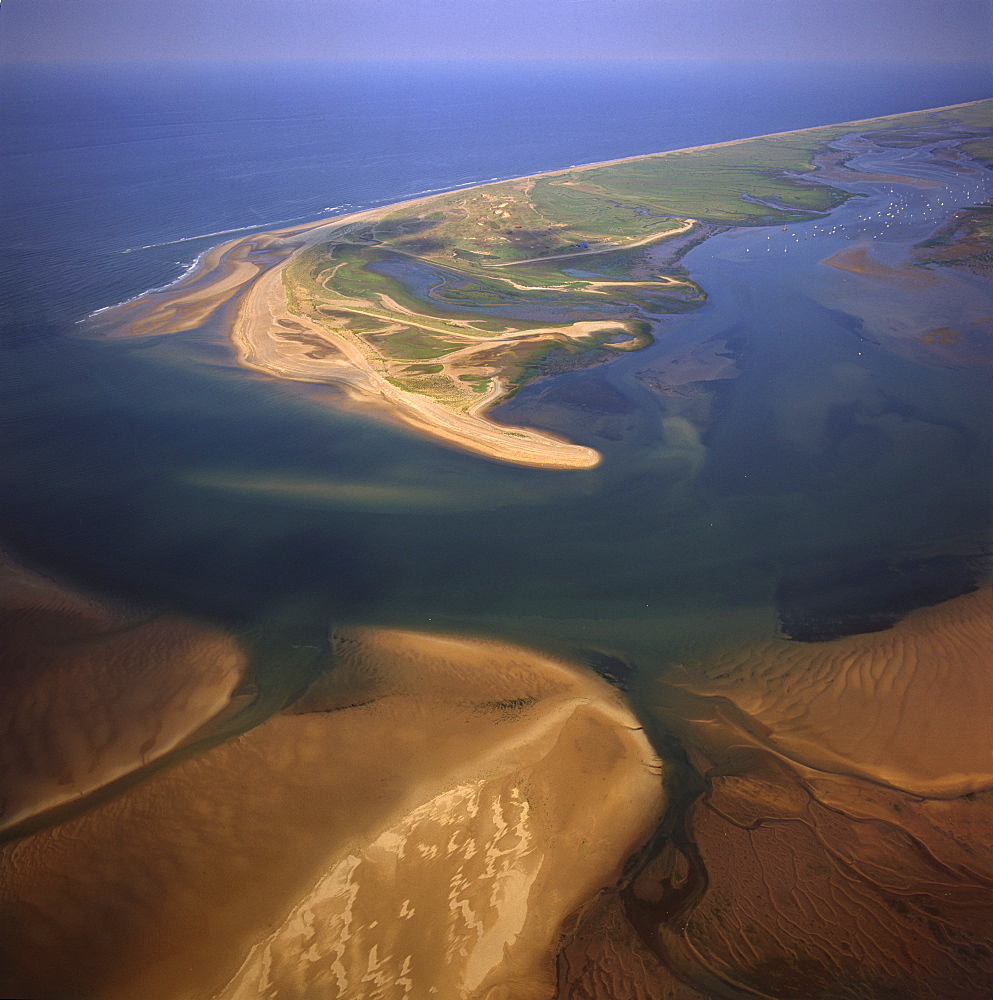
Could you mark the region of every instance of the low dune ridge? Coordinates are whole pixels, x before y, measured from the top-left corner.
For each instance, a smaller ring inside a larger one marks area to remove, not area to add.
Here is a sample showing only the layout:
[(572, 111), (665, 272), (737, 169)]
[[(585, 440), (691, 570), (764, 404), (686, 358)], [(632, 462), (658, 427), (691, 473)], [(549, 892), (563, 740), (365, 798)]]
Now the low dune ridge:
[(0, 693), (0, 831), (9, 831), (53, 808), (79, 802), (90, 794), (160, 758), (203, 733), (205, 727), (229, 717), (253, 697), (245, 653), (234, 639), (220, 631), (174, 616), (148, 616), (87, 597), (0, 557), (0, 641), (3, 647)]
[(552, 998), (555, 990), (555, 958), (562, 922), (584, 901), (621, 877), (625, 861), (654, 831), (664, 804), (659, 763), (636, 719), (613, 688), (593, 675), (541, 654), (500, 643), (364, 628), (335, 636), (334, 667), (295, 706), (236, 738), (161, 770), (108, 802), (6, 848), (0, 866), (5, 928), (0, 936), (0, 986), (12, 993), (177, 1000), (182, 997), (406, 997)]
[[(369, 413), (411, 427), (457, 447), (503, 461), (551, 469), (580, 469), (596, 467), (601, 457), (593, 448), (574, 444), (546, 432), (526, 427), (507, 427), (488, 420), (482, 413), (505, 391), (502, 385), (478, 400), (468, 411), (457, 412), (420, 393), (405, 390), (383, 378), (350, 339), (330, 337), (327, 329), (289, 308), (281, 269), (271, 269), (247, 287), (231, 323), (230, 337), (242, 366), (277, 378), (332, 385)], [(576, 326), (598, 326), (607, 324), (572, 324)]]

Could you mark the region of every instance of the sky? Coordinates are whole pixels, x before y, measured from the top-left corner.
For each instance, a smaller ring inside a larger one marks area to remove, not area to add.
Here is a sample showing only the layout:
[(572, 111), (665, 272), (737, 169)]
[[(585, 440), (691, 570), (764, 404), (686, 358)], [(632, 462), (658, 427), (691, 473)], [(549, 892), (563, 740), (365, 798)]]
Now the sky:
[(494, 60), (626, 59), (778, 59), (872, 61), (916, 60), (925, 63), (993, 60), (993, 0), (0, 0), (0, 59), (6, 62), (31, 62), (337, 60), (352, 58)]

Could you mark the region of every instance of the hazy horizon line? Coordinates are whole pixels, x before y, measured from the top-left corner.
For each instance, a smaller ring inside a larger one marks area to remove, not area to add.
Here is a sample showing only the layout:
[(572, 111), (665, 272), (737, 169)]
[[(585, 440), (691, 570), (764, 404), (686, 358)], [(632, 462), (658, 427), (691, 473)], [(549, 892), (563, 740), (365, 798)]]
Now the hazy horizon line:
[(531, 56), (493, 54), (472, 55), (408, 54), (401, 57), (371, 53), (318, 56), (285, 55), (261, 57), (256, 55), (234, 56), (185, 56), (93, 58), (18, 57), (15, 53), (3, 53), (2, 58), (6, 66), (52, 66), (241, 65), (261, 66), (283, 64), (320, 65), (338, 65), (352, 63), (371, 63), (395, 65), (424, 64), (497, 64), (518, 65), (629, 63), (647, 66), (694, 63), (745, 64), (854, 65), (863, 66), (905, 64), (917, 64), (922, 67), (955, 66), (989, 66), (989, 60), (980, 57), (966, 58), (938, 57), (926, 60), (915, 57), (884, 56), (839, 58), (824, 56), (802, 57), (779, 56), (775, 57), (701, 54), (671, 54), (666, 56), (618, 54)]

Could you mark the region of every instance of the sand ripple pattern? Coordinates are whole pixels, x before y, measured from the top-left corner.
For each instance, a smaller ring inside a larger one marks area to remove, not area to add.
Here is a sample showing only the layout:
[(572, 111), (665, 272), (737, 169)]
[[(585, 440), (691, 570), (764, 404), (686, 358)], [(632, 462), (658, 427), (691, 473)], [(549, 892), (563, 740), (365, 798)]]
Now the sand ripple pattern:
[(565, 663), (511, 645), (415, 633), (360, 629), (335, 635), (332, 668), (292, 707), (236, 738), (158, 772), (110, 801), (7, 847), (0, 861), (0, 893), (5, 902), (0, 937), (0, 987), (14, 995), (93, 996), (106, 1000), (264, 997), (270, 1000), (410, 998), (551, 1000), (555, 992), (555, 956), (565, 920), (586, 900), (621, 877), (625, 861), (650, 836), (664, 807), (658, 760), (633, 715), (610, 685)]

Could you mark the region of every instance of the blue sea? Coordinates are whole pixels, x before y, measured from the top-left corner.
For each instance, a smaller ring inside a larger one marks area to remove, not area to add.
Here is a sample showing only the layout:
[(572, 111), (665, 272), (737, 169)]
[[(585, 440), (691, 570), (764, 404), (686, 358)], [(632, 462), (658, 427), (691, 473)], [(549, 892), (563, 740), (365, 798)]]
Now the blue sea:
[[(734, 234), (694, 251), (686, 263), (713, 295), (708, 309), (673, 326), (673, 338), (752, 337), (734, 393), (717, 396), (715, 413), (730, 417), (693, 442), (677, 405), (645, 389), (650, 350), (608, 366), (614, 374), (575, 375), (522, 393), (503, 414), (591, 441), (606, 454), (602, 467), (587, 473), (552, 473), (500, 465), (315, 401), (315, 391), (240, 371), (217, 329), (141, 341), (101, 343), (78, 335), (88, 314), (176, 280), (209, 248), (232, 235), (345, 213), (432, 192), (596, 161), (975, 100), (993, 94), (988, 66), (705, 63), (397, 66), (356, 62), (326, 65), (6, 68), (2, 82), (2, 372), (0, 540), (33, 565), (112, 593), (250, 627), (283, 628), (297, 645), (338, 619), (461, 628), (542, 642), (598, 643), (627, 655), (660, 655), (661, 644), (693, 641), (703, 625), (753, 614), (773, 629), (772, 597), (798, 567), (813, 567), (848, 597), (944, 555), (950, 540), (987, 531), (984, 395), (979, 375), (932, 373), (903, 359), (858, 353), (872, 381), (838, 382), (823, 392), (821, 420), (859, 425), (842, 452), (832, 451), (796, 416), (797, 398), (825, 372), (856, 362), (850, 322), (809, 299), (792, 315), (774, 286), (775, 310), (737, 311)], [(763, 323), (773, 314), (784, 331), (797, 317), (822, 335), (774, 351)], [(887, 447), (887, 433), (901, 421), (911, 430)], [(979, 198), (979, 183), (955, 196)]]
[(993, 92), (990, 67), (789, 63), (415, 64), (354, 64), (213, 65), (7, 68), (1, 80), (0, 127), (4, 150), (1, 195), (4, 264), (1, 305), (5, 326), (61, 325), (178, 277), (201, 251), (233, 233), (338, 214), (431, 192), (597, 161), (979, 99)]

